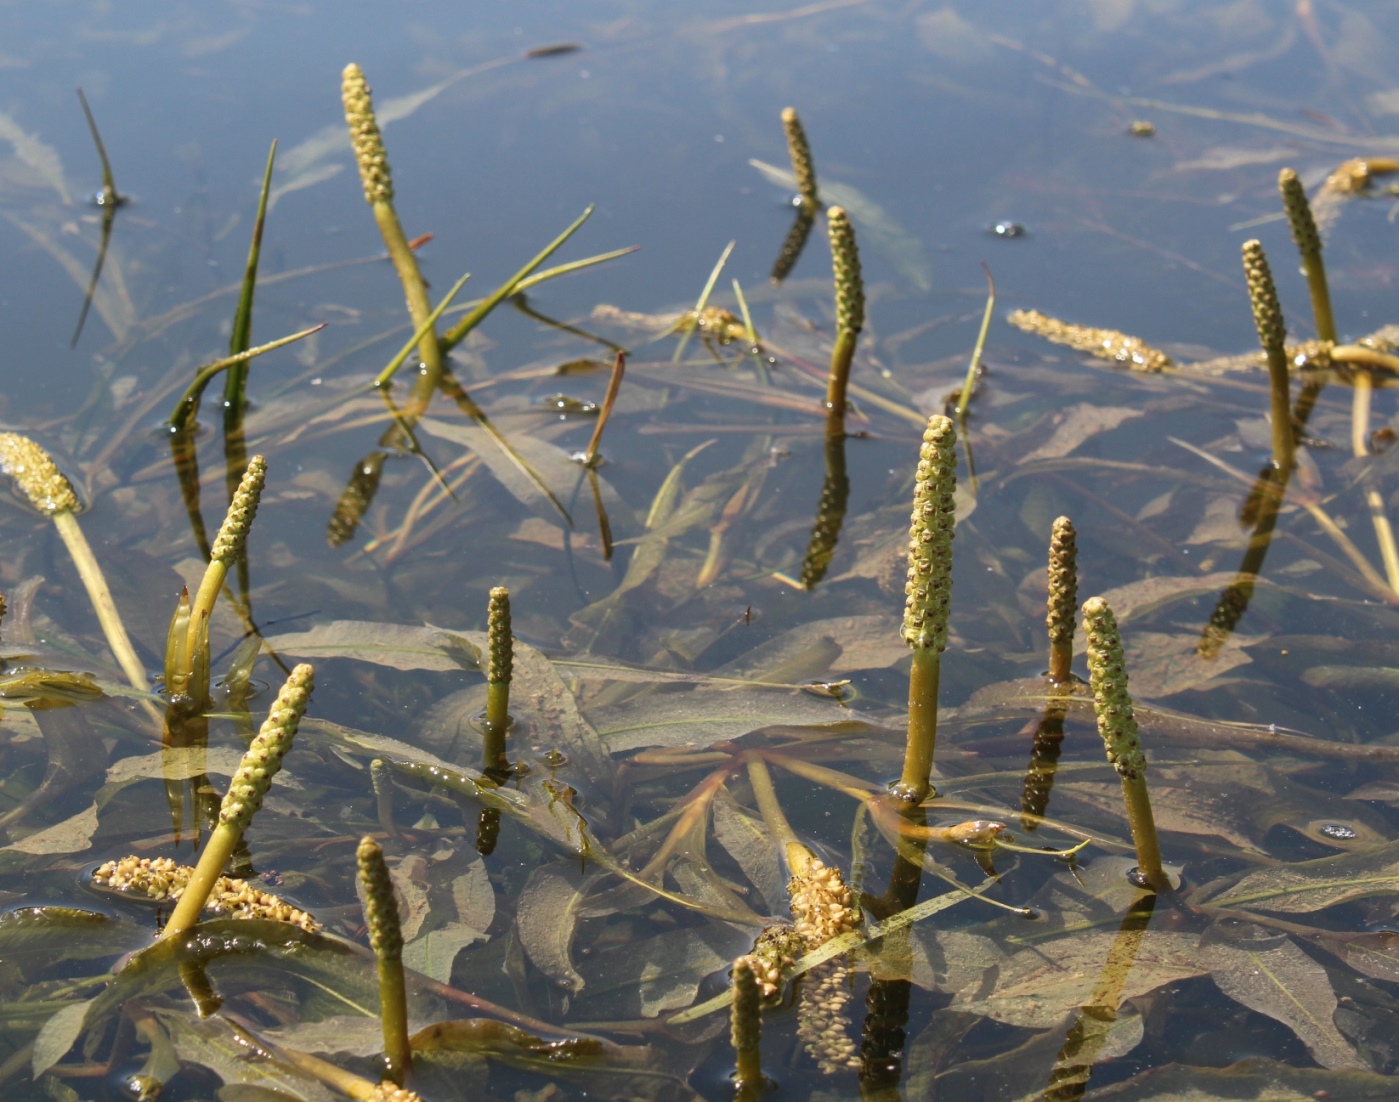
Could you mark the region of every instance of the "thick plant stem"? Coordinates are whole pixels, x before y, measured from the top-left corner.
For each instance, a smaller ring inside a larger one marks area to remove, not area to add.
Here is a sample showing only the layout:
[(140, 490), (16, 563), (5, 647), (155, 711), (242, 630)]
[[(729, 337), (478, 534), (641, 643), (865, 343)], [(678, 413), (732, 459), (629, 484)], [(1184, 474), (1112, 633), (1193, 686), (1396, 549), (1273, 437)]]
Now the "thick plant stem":
[(1281, 471), (1289, 471), (1292, 465), (1294, 444), (1287, 358), (1284, 345), (1285, 325), (1267, 258), (1260, 242), (1255, 239), (1245, 242), (1242, 248), (1243, 262), (1253, 314), (1261, 345), (1266, 355), (1270, 378), (1271, 419), (1273, 463)]
[(1108, 760), (1120, 776), (1131, 831), (1137, 853), (1138, 871), (1143, 883), (1158, 892), (1170, 891), (1171, 884), (1163, 868), (1145, 776), (1147, 765), (1142, 749), (1129, 690), (1123, 650), (1115, 618), (1110, 607), (1101, 597), (1095, 597), (1084, 603), (1083, 614), (1092, 689), (1099, 733), (1105, 744)]
[[(1389, 587), (1393, 591), (1399, 594), (1399, 547), (1385, 509), (1383, 496), (1375, 484), (1374, 472), (1367, 467), (1362, 469), (1361, 481)], [(1368, 442), (1373, 380), (1371, 372), (1362, 370), (1355, 373), (1353, 386), (1352, 429), (1352, 447), (1355, 457), (1362, 460), (1370, 455)]]
[(833, 261), (836, 308), (836, 339), (831, 358), (826, 399), (828, 434), (843, 434), (846, 409), (846, 391), (859, 332), (863, 328), (865, 308), (861, 268), (854, 230), (844, 209), (832, 206), (827, 212), (828, 228)]
[(1070, 681), (1077, 604), (1076, 533), (1070, 518), (1062, 515), (1053, 522), (1049, 551), (1047, 616), (1046, 620), (1049, 640), (1049, 657), (1048, 678), (1057, 684)]
[(484, 727), (484, 767), (487, 771), (506, 767), (506, 736), (510, 725), (509, 700), (513, 663), (513, 639), (509, 590), (505, 587), (495, 587), (490, 591), (488, 613), (487, 699)]
[(91, 601), (110, 648), (131, 685), (142, 692), (148, 691), (145, 669), (137, 657), (97, 560), (75, 517), (80, 504), (72, 485), (43, 447), (29, 437), (16, 433), (0, 432), (0, 471), (11, 477), (33, 506), (52, 520), (72, 559)]
[(932, 791), (929, 781), (935, 752), (938, 718), (937, 700), (940, 676), (940, 653), (932, 648), (916, 648), (914, 652), (909, 678), (909, 709), (906, 751), (898, 793), (911, 802), (920, 801)]
[(1307, 278), (1318, 338), (1323, 341), (1333, 342), (1337, 339), (1323, 259), (1321, 241), (1305, 191), (1295, 171), (1285, 167), (1279, 174), (1279, 187), (1294, 241), (1299, 249), (1304, 273)]
[(731, 1040), (736, 1056), (736, 1084), (740, 1098), (756, 1098), (763, 1081), (760, 1050), (761, 1024), (759, 988), (752, 961), (747, 956), (736, 959), (732, 972), (734, 996), (731, 1008)]
[(412, 1060), (408, 1029), (406, 988), (402, 961), (403, 939), (392, 881), (385, 862), (382, 848), (368, 835), (360, 841), (357, 853), (359, 876), (364, 898), (364, 908), (370, 943), (377, 958), (386, 1071), (388, 1078), (401, 1087), (411, 1072)]
[(246, 753), (222, 801), (217, 825), (212, 832), (188, 885), (181, 896), (161, 936), (165, 939), (180, 937), (197, 922), (215, 884), (263, 800), (291, 745), (313, 688), (315, 671), (308, 663), (295, 667), (280, 691), (267, 717)]
[(943, 415), (933, 415), (928, 422), (920, 452), (910, 526), (905, 616), (901, 635), (914, 652), (911, 670), (907, 743), (902, 775), (894, 790), (899, 799), (916, 804), (928, 795), (937, 733), (937, 697), (941, 653), (946, 647), (951, 588), (952, 542), (955, 527), (956, 435), (953, 422)]
[(96, 558), (78, 524), (76, 516), (71, 511), (57, 511), (52, 514), (53, 522), (71, 557), (87, 592), (109, 645), (129, 683), (135, 688), (143, 692), (149, 689), (144, 665), (137, 656)]

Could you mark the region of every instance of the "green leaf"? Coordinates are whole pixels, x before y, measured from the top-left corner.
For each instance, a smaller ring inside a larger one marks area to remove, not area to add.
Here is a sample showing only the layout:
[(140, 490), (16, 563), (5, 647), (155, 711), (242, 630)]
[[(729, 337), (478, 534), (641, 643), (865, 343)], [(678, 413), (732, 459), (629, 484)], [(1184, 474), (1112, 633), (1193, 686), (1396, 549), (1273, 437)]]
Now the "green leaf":
[(1204, 885), (1194, 896), (1195, 904), (1224, 908), (1247, 908), (1286, 913), (1308, 913), (1369, 896), (1399, 891), (1399, 841), (1375, 849), (1253, 871), (1235, 879), (1229, 878)]
[(1349, 1070), (1367, 1070), (1367, 1066), (1336, 1028), (1332, 1019), (1338, 1003), (1324, 968), (1287, 938), (1256, 927), (1264, 936), (1255, 944), (1234, 940), (1208, 939), (1201, 955), (1216, 985), (1230, 998), (1289, 1027), (1305, 1045), (1315, 1060), (1327, 1068)]
[(301, 632), (274, 636), (265, 642), (270, 650), (300, 657), (320, 659), (347, 658), (403, 670), (456, 671), (479, 668), (479, 658), (486, 634), (479, 632), (454, 633), (426, 625), (421, 626), (390, 624), (368, 621), (339, 620)]
[(427, 933), (405, 945), (402, 958), (405, 966), (443, 983), (450, 982), (453, 964), (459, 951), (479, 941), (488, 940), (488, 935), (475, 928), (459, 922), (453, 922)]
[(572, 864), (566, 867), (551, 865), (534, 869), (520, 895), (515, 927), (529, 959), (551, 980), (566, 991), (576, 994), (582, 991), (585, 981), (572, 964), (571, 951), (580, 906), (587, 888), (596, 879), (595, 875), (579, 873)]
[(42, 1027), (34, 1042), (31, 1060), (33, 1077), (37, 1078), (65, 1056), (82, 1032), (89, 1011), (96, 998), (73, 1003), (56, 1012)]

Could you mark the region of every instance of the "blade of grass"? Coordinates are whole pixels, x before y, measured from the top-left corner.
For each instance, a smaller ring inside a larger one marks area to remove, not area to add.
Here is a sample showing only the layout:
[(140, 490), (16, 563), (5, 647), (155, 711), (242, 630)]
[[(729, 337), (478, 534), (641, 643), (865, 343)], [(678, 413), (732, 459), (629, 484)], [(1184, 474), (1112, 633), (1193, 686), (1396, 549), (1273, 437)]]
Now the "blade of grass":
[(209, 382), (219, 373), (238, 363), (242, 363), (286, 345), (305, 338), (325, 328), (327, 323), (322, 323), (235, 355), (230, 356), (201, 367), (181, 397), (167, 422), (173, 430), (186, 427), (197, 414), (201, 397)]
[(706, 283), (697, 301), (693, 313), (672, 358), (672, 362), (679, 362), (690, 336), (699, 323), (699, 319), (706, 305), (716, 283), (730, 255), (736, 244), (736, 240), (731, 240), (721, 254)]
[(431, 312), (408, 341), (374, 380), (374, 387), (384, 388), (413, 351), (427, 334), (432, 331), (438, 319), (470, 277), (470, 273), (465, 273)]
[(524, 282), (539, 266), (571, 237), (593, 213), (596, 205), (590, 204), (581, 215), (543, 250), (447, 332), (440, 340), (441, 349), (445, 353), (457, 345), (503, 300), (518, 290), (524, 290)]
[[(277, 146), (274, 139), (269, 150), (244, 275), (229, 342), (229, 353), (234, 355), (247, 351), (251, 346), (252, 316), (261, 246)], [(224, 398), (225, 402), (225, 436), (240, 429), (246, 398), (247, 366), (245, 362), (229, 368), (225, 378)]]
[(993, 314), (996, 297), (996, 290), (993, 276), (988, 266), (982, 261), (982, 267), (988, 283), (988, 296), (980, 330), (972, 353), (967, 372), (957, 406), (957, 415), (964, 423), (975, 387), (977, 373)]

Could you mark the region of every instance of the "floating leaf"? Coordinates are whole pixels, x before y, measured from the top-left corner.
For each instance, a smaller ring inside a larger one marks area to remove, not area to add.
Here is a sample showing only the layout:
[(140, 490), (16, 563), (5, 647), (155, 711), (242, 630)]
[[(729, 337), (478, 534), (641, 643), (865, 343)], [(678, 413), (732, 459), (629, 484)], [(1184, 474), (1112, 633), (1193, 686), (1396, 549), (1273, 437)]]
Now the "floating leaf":
[(1365, 1064), (1337, 1030), (1332, 1019), (1338, 1003), (1324, 968), (1286, 937), (1258, 928), (1264, 935), (1254, 946), (1243, 940), (1208, 938), (1201, 954), (1217, 987), (1232, 999), (1287, 1026), (1302, 1040), (1315, 1060), (1329, 1069), (1366, 1070)]

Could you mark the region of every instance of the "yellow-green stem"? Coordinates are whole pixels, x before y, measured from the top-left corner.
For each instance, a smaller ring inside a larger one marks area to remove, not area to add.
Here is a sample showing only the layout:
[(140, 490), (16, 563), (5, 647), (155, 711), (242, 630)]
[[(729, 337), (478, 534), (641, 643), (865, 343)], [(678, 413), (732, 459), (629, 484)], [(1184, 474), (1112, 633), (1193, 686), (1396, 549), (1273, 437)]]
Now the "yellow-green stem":
[(1171, 885), (1162, 865), (1162, 859), (1145, 775), (1140, 773), (1133, 776), (1122, 775), (1121, 781), (1129, 825), (1137, 855), (1138, 869), (1143, 880), (1153, 891), (1162, 892), (1171, 890)]
[(837, 334), (832, 353), (826, 398), (827, 420), (827, 430), (831, 435), (844, 433), (844, 420), (847, 409), (847, 389), (851, 367), (858, 339), (858, 333), (842, 328)]
[(769, 832), (782, 848), (791, 875), (801, 875), (809, 864), (813, 856), (810, 850), (798, 840), (781, 807), (766, 762), (756, 756), (749, 756), (746, 760), (749, 779), (759, 811)]
[(360, 841), (357, 853), (359, 877), (364, 897), (364, 909), (370, 942), (377, 960), (386, 1071), (390, 1079), (401, 1087), (411, 1072), (412, 1060), (408, 1029), (406, 988), (402, 960), (403, 940), (392, 881), (384, 859), (382, 848), (368, 835)]
[(211, 833), (192, 877), (183, 892), (161, 935), (162, 940), (181, 936), (197, 923), (213, 889), (238, 844), (242, 833), (240, 829), (220, 823)]
[(940, 653), (936, 648), (914, 648), (909, 680), (909, 707), (906, 750), (901, 778), (895, 793), (903, 800), (914, 803), (921, 802), (931, 791), (930, 776), (935, 754), (938, 716), (938, 693), (940, 674)]
[(50, 515), (87, 591), (110, 648), (131, 685), (139, 691), (148, 691), (146, 671), (136, 654), (96, 558), (80, 528), (76, 516), (70, 511), (56, 511)]

